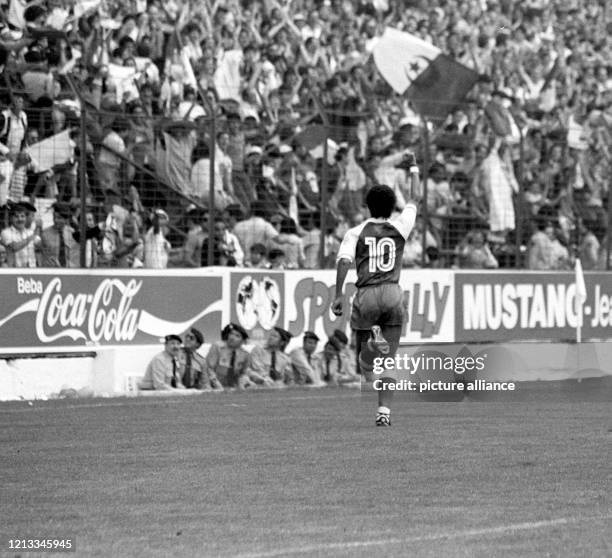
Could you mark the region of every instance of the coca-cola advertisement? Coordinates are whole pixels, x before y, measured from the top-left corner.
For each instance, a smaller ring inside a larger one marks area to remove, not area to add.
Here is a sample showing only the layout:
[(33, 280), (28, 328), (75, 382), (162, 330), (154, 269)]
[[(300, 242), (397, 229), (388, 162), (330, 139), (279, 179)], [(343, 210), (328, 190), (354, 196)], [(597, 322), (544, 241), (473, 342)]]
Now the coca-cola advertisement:
[(222, 281), (220, 276), (191, 276), (183, 274), (155, 274), (147, 272), (111, 273), (98, 272), (64, 271), (53, 274), (30, 270), (0, 272), (0, 352), (11, 352), (17, 348), (43, 351), (48, 348), (87, 349), (102, 345), (137, 345), (158, 344), (161, 338), (170, 333), (181, 334), (193, 326), (202, 331), (207, 341), (217, 337), (221, 327), (222, 307)]

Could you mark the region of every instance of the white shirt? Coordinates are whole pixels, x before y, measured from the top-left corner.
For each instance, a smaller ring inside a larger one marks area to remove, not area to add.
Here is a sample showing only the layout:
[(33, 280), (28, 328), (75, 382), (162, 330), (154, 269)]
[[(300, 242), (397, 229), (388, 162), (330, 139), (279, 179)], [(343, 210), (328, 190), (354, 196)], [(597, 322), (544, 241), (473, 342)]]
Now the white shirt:
[[(100, 152), (99, 159), (100, 162), (107, 164), (113, 167), (119, 168), (121, 164), (121, 159), (114, 153), (124, 154), (126, 150), (125, 144), (122, 138), (115, 132), (111, 131), (104, 139), (102, 142), (103, 147)], [(105, 145), (114, 151), (103, 149)]]
[(233, 248), (233, 256), (236, 261), (237, 266), (243, 266), (244, 262), (244, 254), (237, 236), (230, 232), (226, 230), (224, 241), (227, 245)]
[(16, 252), (10, 249), (11, 244), (22, 241), (31, 236), (32, 230), (25, 228), (21, 231), (12, 226), (2, 230), (0, 237), (0, 241), (6, 249), (7, 255), (7, 261), (10, 267), (29, 268), (33, 268), (37, 266), (36, 262), (35, 249), (40, 243), (40, 237), (36, 236), (34, 240), (29, 243), (24, 247)]
[(144, 240), (144, 268), (162, 269), (166, 269), (168, 262), (168, 252), (170, 248), (170, 244), (165, 238), (162, 232), (155, 234), (152, 227), (146, 234)]
[(14, 169), (13, 164), (10, 160), (6, 159), (0, 162), (0, 207), (4, 206), (7, 202), (9, 193), (9, 188)]
[(27, 117), (25, 112), (21, 111), (17, 117), (12, 110), (4, 110), (3, 114), (5, 121), (2, 136), (8, 129), (8, 135), (6, 139), (6, 145), (8, 148), (10, 154), (15, 155), (21, 151), (21, 145), (24, 139), (27, 126)]

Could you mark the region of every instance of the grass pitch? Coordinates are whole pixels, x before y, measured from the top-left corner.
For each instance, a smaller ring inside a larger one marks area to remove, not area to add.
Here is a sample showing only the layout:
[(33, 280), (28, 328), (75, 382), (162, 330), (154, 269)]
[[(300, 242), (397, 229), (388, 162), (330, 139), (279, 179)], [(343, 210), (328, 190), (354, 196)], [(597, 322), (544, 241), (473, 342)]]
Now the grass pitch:
[(327, 390), (209, 394), (183, 397), (44, 402), (3, 404), (0, 408), (1, 466), (2, 481), (0, 486), (2, 551), (9, 556), (26, 555), (7, 551), (7, 538), (76, 537), (77, 556), (162, 557), (170, 556), (263, 558), (300, 556), (465, 557), (612, 556), (612, 417), (609, 403), (532, 402), (528, 403), (418, 403), (398, 400), (392, 412), (392, 428), (374, 428), (375, 398), (351, 390)]

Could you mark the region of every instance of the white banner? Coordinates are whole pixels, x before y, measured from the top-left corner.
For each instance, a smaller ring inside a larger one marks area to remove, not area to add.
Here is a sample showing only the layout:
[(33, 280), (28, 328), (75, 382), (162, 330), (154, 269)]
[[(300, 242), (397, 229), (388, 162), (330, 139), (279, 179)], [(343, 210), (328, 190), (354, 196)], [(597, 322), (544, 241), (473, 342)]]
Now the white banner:
[[(356, 291), (354, 270), (349, 273), (344, 291), (347, 296), (347, 304), (343, 316), (338, 318), (331, 313), (330, 308), (335, 292), (335, 270), (309, 271), (285, 271), (284, 323), (286, 328), (297, 338), (292, 344), (301, 344), (301, 337), (305, 331), (313, 331), (322, 339), (331, 335), (335, 329), (340, 329), (350, 336), (349, 323), (353, 297)], [(448, 270), (411, 270), (402, 272), (400, 282), (407, 300), (408, 316), (401, 339), (401, 343), (445, 343), (454, 341), (454, 285), (453, 272)]]

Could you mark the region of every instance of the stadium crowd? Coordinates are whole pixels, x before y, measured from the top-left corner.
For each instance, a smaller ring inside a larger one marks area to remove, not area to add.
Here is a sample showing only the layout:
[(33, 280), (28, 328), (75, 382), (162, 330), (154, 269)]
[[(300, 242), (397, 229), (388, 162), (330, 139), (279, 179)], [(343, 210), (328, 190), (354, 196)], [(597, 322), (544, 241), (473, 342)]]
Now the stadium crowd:
[[(80, 241), (84, 241), (87, 267), (198, 267), (206, 264), (209, 245), (213, 243), (213, 264), (281, 269), (331, 267), (344, 232), (367, 217), (362, 198), (370, 184), (386, 183), (395, 189), (400, 210), (407, 189), (405, 151), (413, 151), (428, 176), (426, 210), (405, 246), (405, 267), (432, 267), (569, 269), (578, 254), (585, 269), (606, 269), (612, 102), (610, 10), (605, 0), (270, 0), (83, 0), (49, 0), (25, 4), (24, 0), (1, 0), (0, 60), (5, 98), (0, 120), (0, 207), (4, 207), (1, 266), (79, 266)], [(422, 121), (406, 97), (395, 94), (378, 72), (370, 54), (387, 26), (419, 36), (481, 75), (465, 102), (448, 107), (446, 118), (428, 123), (430, 143), (425, 146)], [(84, 174), (88, 209), (82, 216), (78, 202)], [(86, 219), (86, 238), (80, 239), (80, 219)], [(211, 172), (211, 137), (214, 129), (214, 167)], [(320, 230), (321, 210), (327, 212), (325, 231)], [(215, 207), (208, 207), (210, 187), (214, 190)], [(209, 238), (209, 221), (213, 220), (215, 233)], [(327, 205), (320, 204), (324, 185)]]

